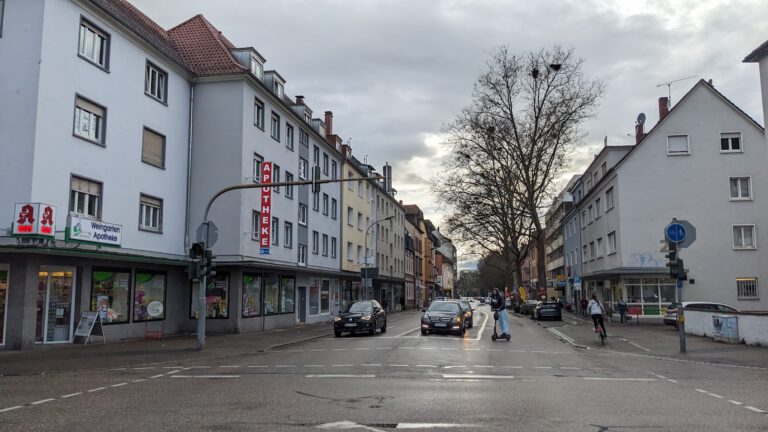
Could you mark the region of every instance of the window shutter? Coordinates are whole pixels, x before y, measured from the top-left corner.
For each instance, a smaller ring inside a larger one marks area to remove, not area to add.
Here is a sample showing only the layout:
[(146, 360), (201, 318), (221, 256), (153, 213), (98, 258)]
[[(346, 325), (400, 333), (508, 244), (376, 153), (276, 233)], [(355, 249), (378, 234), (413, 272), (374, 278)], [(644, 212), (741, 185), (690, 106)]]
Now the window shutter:
[(672, 154), (673, 153), (689, 153), (688, 138), (686, 135), (673, 135), (668, 137), (668, 152)]
[(140, 200), (142, 204), (145, 204), (160, 208), (162, 207), (162, 203), (161, 200), (156, 198), (144, 195), (141, 195), (141, 196)]
[(78, 177), (72, 176), (72, 190), (74, 191), (97, 196), (101, 196), (101, 183), (94, 182)]
[(164, 151), (165, 137), (145, 128), (143, 132), (142, 155), (142, 160), (149, 163), (164, 167)]
[(80, 108), (98, 116), (102, 118), (104, 117), (104, 108), (82, 98), (78, 97), (76, 100), (76, 106)]

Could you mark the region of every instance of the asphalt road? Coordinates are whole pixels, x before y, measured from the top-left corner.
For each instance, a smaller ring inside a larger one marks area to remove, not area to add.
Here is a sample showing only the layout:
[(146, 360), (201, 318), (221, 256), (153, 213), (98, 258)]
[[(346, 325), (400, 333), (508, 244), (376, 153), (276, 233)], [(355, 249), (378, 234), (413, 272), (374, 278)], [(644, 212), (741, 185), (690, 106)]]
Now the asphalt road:
[(476, 315), (476, 325), (463, 336), (419, 335), (419, 313), (404, 313), (390, 320), (387, 333), (370, 336), (324, 337), (261, 352), (151, 366), (85, 370), (45, 375), (13, 376), (0, 378), (0, 431), (90, 430), (127, 431), (276, 431), (343, 430), (380, 431), (403, 429), (439, 430), (614, 431), (768, 431), (768, 368), (718, 365), (659, 357), (629, 343), (625, 337), (610, 337), (604, 347), (585, 324), (570, 320), (543, 326), (524, 317), (510, 315), (513, 340), (491, 342), (493, 319), (483, 306)]

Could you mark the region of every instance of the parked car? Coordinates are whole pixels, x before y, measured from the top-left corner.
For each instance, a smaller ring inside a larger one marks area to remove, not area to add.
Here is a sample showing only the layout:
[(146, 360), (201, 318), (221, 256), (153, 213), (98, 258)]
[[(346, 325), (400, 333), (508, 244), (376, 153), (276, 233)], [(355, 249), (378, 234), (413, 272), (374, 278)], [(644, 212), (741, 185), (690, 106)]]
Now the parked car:
[(424, 313), (421, 319), (421, 332), (423, 336), (431, 332), (453, 332), (459, 335), (465, 335), (466, 327), (465, 313), (458, 302), (450, 301), (436, 301), (431, 304), (428, 309), (424, 310)]
[(561, 310), (558, 303), (549, 301), (545, 302), (539, 301), (533, 310), (533, 318), (540, 320), (545, 319), (562, 320)]
[(463, 310), (465, 315), (465, 325), (468, 329), (473, 327), (473, 321), (474, 309), (469, 301), (462, 300), (464, 301), (458, 301)]
[(381, 333), (385, 333), (387, 328), (387, 320), (386, 313), (381, 305), (376, 300), (370, 300), (366, 301), (359, 301), (351, 303), (342, 311), (338, 313), (334, 320), (334, 336), (339, 337), (345, 332), (353, 333), (366, 332), (370, 335), (374, 335), (377, 329), (381, 329)]
[(520, 313), (524, 315), (532, 315), (533, 308), (538, 304), (538, 300), (526, 300), (521, 304), (520, 309)]
[[(708, 312), (712, 312), (720, 314), (725, 313), (731, 313), (738, 312), (738, 310), (730, 306), (718, 303), (708, 302), (683, 302), (682, 305), (685, 310), (700, 310)], [(668, 306), (663, 319), (664, 324), (673, 325), (677, 328), (677, 314), (681, 303), (677, 302), (673, 302)]]

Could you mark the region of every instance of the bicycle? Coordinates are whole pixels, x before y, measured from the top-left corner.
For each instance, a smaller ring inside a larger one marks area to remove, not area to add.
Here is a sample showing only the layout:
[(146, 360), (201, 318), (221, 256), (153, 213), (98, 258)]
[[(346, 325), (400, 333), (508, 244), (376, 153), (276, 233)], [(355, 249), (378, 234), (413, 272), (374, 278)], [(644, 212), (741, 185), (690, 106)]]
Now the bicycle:
[(605, 340), (607, 337), (607, 335), (603, 327), (600, 323), (597, 323), (596, 331), (597, 330), (598, 331), (600, 339), (601, 339), (601, 344), (603, 345), (605, 344)]

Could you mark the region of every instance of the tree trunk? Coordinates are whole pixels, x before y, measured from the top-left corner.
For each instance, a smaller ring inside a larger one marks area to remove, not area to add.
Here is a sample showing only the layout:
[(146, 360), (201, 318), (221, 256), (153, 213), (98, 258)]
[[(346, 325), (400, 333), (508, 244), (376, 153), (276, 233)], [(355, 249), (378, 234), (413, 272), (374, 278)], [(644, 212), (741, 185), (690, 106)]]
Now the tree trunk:
[[(537, 234), (536, 240), (537, 270), (537, 276), (538, 280), (537, 287), (546, 289), (547, 278), (546, 277), (546, 264), (545, 260), (546, 256), (545, 249), (545, 230), (540, 230)], [(546, 293), (545, 295), (545, 301), (546, 299)]]

